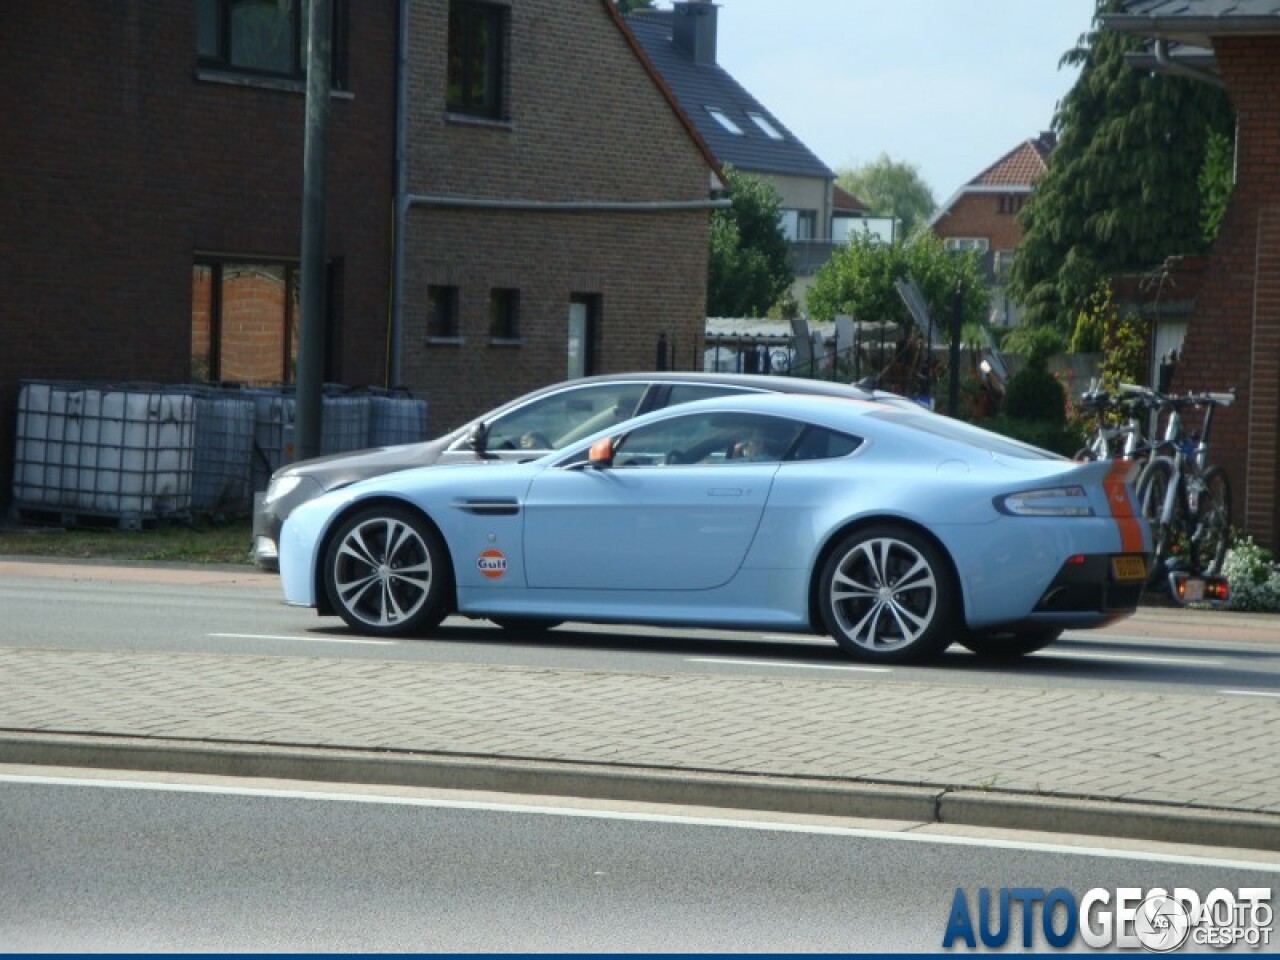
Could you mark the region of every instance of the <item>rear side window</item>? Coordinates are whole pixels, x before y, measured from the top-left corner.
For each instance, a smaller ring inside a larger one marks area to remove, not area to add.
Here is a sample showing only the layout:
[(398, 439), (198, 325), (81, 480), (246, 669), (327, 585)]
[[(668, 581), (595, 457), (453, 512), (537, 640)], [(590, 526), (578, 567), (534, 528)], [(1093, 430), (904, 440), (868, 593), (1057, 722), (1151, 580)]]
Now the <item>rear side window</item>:
[(819, 427), (809, 426), (786, 460), (790, 462), (841, 458), (849, 455), (861, 445), (862, 439)]

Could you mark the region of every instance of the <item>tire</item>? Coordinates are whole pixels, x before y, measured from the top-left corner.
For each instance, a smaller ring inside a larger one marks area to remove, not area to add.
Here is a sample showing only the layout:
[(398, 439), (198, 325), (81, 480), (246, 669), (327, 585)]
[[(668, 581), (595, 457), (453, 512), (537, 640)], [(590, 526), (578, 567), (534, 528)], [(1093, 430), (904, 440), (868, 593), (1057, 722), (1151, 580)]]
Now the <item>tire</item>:
[(1092, 462), (1098, 459), (1097, 455), (1093, 449), (1089, 447), (1085, 447), (1077, 450), (1072, 459), (1076, 462), (1081, 463)]
[(332, 607), (354, 631), (377, 636), (399, 636), (429, 631), (447, 616), (451, 568), (447, 552), (437, 532), (418, 515), (402, 507), (384, 504), (355, 512), (340, 524), (325, 553), (323, 582)]
[(1161, 516), (1165, 498), (1171, 484), (1179, 481), (1173, 463), (1165, 458), (1157, 458), (1148, 462), (1141, 472), (1136, 488), (1136, 494), (1141, 511), (1150, 523), (1153, 540), (1154, 560), (1152, 566), (1150, 582), (1162, 580), (1167, 568), (1170, 557), (1187, 537), (1188, 527), (1185, 499), (1180, 490), (1175, 499), (1169, 523), (1162, 523)]
[(1220, 575), (1231, 538), (1231, 490), (1226, 472), (1222, 467), (1212, 466), (1206, 470), (1202, 478), (1204, 486), (1197, 508), (1195, 541), (1198, 572), (1213, 576)]
[(823, 566), (819, 582), (819, 604), (825, 626), (841, 648), (853, 658), (869, 662), (892, 663), (918, 662), (936, 656), (948, 645), (956, 614), (956, 589), (948, 561), (941, 550), (919, 532), (894, 525), (877, 525), (852, 533), (839, 542)]
[(505, 630), (516, 632), (539, 633), (553, 629), (562, 624), (563, 620), (548, 619), (533, 617), (505, 615), (487, 617), (490, 621)]
[(1059, 629), (1029, 629), (1010, 633), (996, 634), (971, 634), (960, 637), (959, 643), (981, 658), (995, 660), (1012, 660), (1040, 650), (1056, 641), (1063, 631)]

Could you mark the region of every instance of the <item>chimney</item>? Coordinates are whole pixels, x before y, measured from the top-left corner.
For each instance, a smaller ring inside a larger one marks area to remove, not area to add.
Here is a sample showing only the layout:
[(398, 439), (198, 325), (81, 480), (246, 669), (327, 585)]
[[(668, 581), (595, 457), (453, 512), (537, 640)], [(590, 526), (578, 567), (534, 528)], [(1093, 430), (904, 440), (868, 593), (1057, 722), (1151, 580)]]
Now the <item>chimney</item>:
[(717, 6), (709, 0), (678, 0), (673, 5), (673, 28), (672, 39), (676, 46), (686, 52), (699, 65), (716, 65), (717, 39)]

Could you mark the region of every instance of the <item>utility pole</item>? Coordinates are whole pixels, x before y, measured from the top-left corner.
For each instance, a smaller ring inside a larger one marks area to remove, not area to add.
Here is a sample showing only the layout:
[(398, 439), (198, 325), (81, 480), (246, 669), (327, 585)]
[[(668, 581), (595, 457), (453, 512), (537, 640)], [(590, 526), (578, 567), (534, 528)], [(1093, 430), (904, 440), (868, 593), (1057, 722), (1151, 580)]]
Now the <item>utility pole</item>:
[(955, 417), (959, 415), (960, 398), (961, 352), (963, 309), (963, 283), (957, 280), (954, 296), (950, 335), (949, 366), (950, 370), (949, 383), (948, 411), (950, 416)]
[(311, 0), (301, 8), (308, 10), (306, 34), (307, 61), (301, 250), (300, 317), (296, 387), (295, 451), (300, 460), (320, 455), (326, 308), (325, 299), (326, 278), (325, 243), (327, 157), (330, 86), (332, 1), (328, 0)]

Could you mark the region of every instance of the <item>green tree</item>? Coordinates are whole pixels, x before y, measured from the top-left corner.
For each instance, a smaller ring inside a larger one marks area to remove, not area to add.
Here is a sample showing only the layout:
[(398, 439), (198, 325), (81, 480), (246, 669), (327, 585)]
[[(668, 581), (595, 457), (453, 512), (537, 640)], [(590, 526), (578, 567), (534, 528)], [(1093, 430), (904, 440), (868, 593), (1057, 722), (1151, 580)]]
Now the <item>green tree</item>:
[[(1195, 253), (1204, 249), (1201, 221), (1202, 199), (1197, 183), (1212, 132), (1229, 133), (1233, 119), (1224, 91), (1190, 78), (1139, 72), (1125, 63), (1124, 53), (1142, 48), (1140, 38), (1096, 26), (1061, 61), (1082, 68), (1076, 82), (1059, 105), (1052, 123), (1060, 138), (1047, 169), (1018, 218), (1025, 232), (1011, 275), (1009, 293), (1026, 308), (1026, 322), (1036, 325), (1055, 324), (1066, 333), (1100, 280), (1119, 273), (1150, 269), (1171, 255)], [(1119, 0), (1098, 0), (1099, 13), (1113, 9)]]
[(731, 207), (712, 212), (709, 234), (708, 289), (708, 315), (727, 317), (758, 317), (766, 314), (794, 281), (789, 245), (780, 226), (780, 197), (773, 186), (758, 177), (725, 167)]
[(875, 161), (852, 168), (842, 168), (837, 171), (837, 181), (840, 186), (868, 205), (870, 216), (889, 217), (901, 222), (895, 236), (905, 238), (913, 236), (915, 230), (931, 216), (936, 206), (931, 190), (921, 178), (916, 166), (891, 160), (887, 154), (882, 153)]
[(1215, 131), (1209, 134), (1204, 164), (1199, 175), (1198, 184), (1202, 199), (1201, 221), (1203, 241), (1207, 247), (1216, 239), (1234, 186), (1234, 145), (1231, 138), (1223, 133)]
[(866, 236), (856, 237), (848, 245), (837, 249), (829, 262), (817, 271), (806, 301), (811, 318), (830, 321), (838, 314), (848, 314), (860, 321), (886, 321), (902, 325), (908, 331), (915, 325), (894, 283), (898, 279), (911, 279), (919, 288), (935, 322), (934, 337), (937, 343), (950, 327), (957, 287), (961, 292), (963, 324), (976, 326), (985, 320), (989, 297), (974, 253), (953, 253), (943, 250), (942, 241), (931, 233), (924, 233), (907, 243), (884, 244)]

